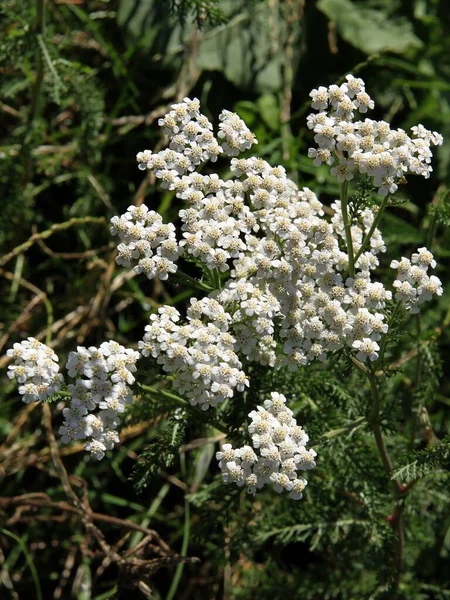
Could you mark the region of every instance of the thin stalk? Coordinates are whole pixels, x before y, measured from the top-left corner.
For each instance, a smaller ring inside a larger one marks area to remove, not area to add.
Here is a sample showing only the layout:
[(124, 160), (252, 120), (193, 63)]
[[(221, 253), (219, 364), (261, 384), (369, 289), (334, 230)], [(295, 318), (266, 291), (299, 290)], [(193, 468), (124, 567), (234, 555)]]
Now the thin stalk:
[[(417, 357), (415, 377), (414, 385), (416, 389), (420, 386), (421, 381), (422, 365), (422, 356), (419, 350)], [(416, 313), (416, 323), (417, 343), (420, 347), (421, 334), (422, 335), (421, 317), (420, 313)]]
[(355, 274), (355, 262), (352, 238), (351, 233), (351, 224), (349, 219), (348, 208), (348, 183), (346, 180), (341, 186), (341, 192), (340, 196), (342, 213), (348, 256), (348, 269), (349, 275), (352, 279)]
[(138, 387), (144, 391), (154, 394), (169, 400), (175, 404), (183, 408), (186, 408), (190, 406), (189, 402), (178, 396), (167, 391), (163, 389), (153, 387), (143, 384), (137, 383)]
[[(187, 495), (185, 492), (184, 503), (184, 517), (183, 538), (180, 556), (182, 557), (186, 557), (189, 544), (190, 530), (190, 506), (187, 499)], [(184, 568), (184, 563), (180, 562), (177, 566), (166, 600), (173, 600), (177, 592), (181, 579)], [(180, 456), (182, 476), (186, 476), (186, 471), (185, 456), (183, 452)]]
[(21, 538), (16, 535), (8, 530), (0, 528), (0, 532), (16, 541), (22, 551), (24, 555), (32, 576), (34, 584), (36, 595), (37, 600), (43, 600), (43, 596), (37, 571), (31, 554), (28, 550), (26, 545)]
[(368, 378), (370, 385), (372, 397), (372, 408), (370, 421), (370, 425), (374, 434), (377, 447), (381, 459), (385, 469), (389, 477), (394, 492), (396, 495), (399, 489), (399, 485), (397, 481), (391, 479), (391, 475), (393, 471), (393, 465), (386, 447), (380, 424), (380, 418), (381, 400), (373, 372), (369, 370)]
[(426, 242), (426, 246), (429, 250), (432, 247), (438, 224), (438, 207), (443, 205), (447, 200), (450, 195), (450, 190), (445, 191), (445, 186), (440, 186), (437, 191), (435, 196), (432, 201), (433, 215), (432, 213), (431, 218), (427, 233)]
[[(416, 323), (417, 345), (418, 349), (415, 372), (414, 381), (414, 389), (416, 393), (419, 389), (421, 384), (422, 374), (422, 355), (420, 347), (421, 333), (422, 335), (421, 317), (420, 313), (415, 314), (416, 319)], [(418, 416), (416, 410), (413, 414), (412, 419), (410, 435), (409, 442), (409, 446), (411, 450), (413, 449)], [(411, 412), (413, 411), (412, 402), (412, 396), (410, 408)]]
[(395, 559), (396, 567), (396, 575), (394, 581), (394, 593), (397, 591), (400, 585), (404, 562), (404, 556), (405, 536), (403, 515), (405, 506), (404, 500), (401, 500), (396, 514), (396, 518), (394, 522), (394, 528), (396, 532), (396, 555)]
[(318, 446), (322, 443), (339, 436), (344, 433), (347, 433), (366, 422), (366, 417), (360, 417), (344, 427), (338, 429), (332, 430), (322, 435), (316, 440), (314, 440), (309, 443), (310, 447), (314, 447)]
[(372, 406), (371, 417), (369, 423), (373, 432), (380, 457), (390, 481), (392, 491), (396, 504), (391, 524), (396, 534), (395, 553), (396, 574), (393, 589), (394, 595), (398, 589), (400, 584), (404, 561), (404, 546), (405, 542), (404, 531), (404, 523), (403, 519), (404, 507), (405, 491), (399, 482), (391, 478), (393, 469), (393, 465), (386, 447), (380, 424), (380, 418), (381, 400), (373, 369), (371, 368), (367, 376), (370, 384), (372, 399)]
[(427, 235), (426, 244), (426, 246), (429, 250), (433, 244), (433, 242), (437, 227), (437, 222), (438, 214), (437, 210), (435, 210), (433, 215), (432, 216)]
[(219, 290), (222, 288), (222, 284), (221, 277), (219, 269), (215, 268), (217, 269), (214, 269), (214, 280), (215, 288)]
[(48, 238), (56, 232), (59, 231), (65, 230), (75, 225), (81, 225), (90, 223), (102, 224), (106, 222), (104, 217), (74, 217), (65, 222), (53, 224), (49, 229), (39, 232), (34, 233), (27, 241), (17, 246), (10, 252), (0, 257), (0, 267), (3, 266), (12, 259), (30, 248), (34, 243)]
[(384, 197), (382, 202), (372, 224), (372, 225), (363, 240), (360, 248), (356, 254), (355, 259), (355, 263), (362, 254), (367, 248), (370, 242), (371, 238), (381, 219), (383, 213), (387, 205), (388, 199), (388, 195)]
[(208, 424), (213, 426), (220, 431), (228, 435), (232, 435), (231, 433), (223, 423), (214, 418), (207, 418), (206, 412), (193, 406), (186, 400), (166, 390), (149, 386), (138, 382), (137, 385), (141, 390), (151, 393), (164, 399), (170, 400), (173, 403), (185, 409), (189, 408), (194, 411), (202, 420), (206, 420)]
[(172, 276), (172, 278), (177, 279), (192, 286), (207, 292), (211, 292), (214, 288), (209, 285), (195, 279), (182, 271), (178, 270)]

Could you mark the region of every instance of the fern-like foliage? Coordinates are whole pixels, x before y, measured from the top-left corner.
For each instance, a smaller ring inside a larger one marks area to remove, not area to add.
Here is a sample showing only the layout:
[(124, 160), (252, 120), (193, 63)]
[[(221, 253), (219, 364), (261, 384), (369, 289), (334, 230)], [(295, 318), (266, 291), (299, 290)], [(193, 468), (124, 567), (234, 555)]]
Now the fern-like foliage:
[(439, 196), (437, 203), (430, 204), (429, 209), (429, 215), (436, 220), (436, 222), (446, 227), (450, 227), (450, 190), (446, 190)]
[[(435, 445), (419, 451), (416, 451), (413, 455), (408, 457), (407, 462), (393, 473), (392, 479), (397, 479), (406, 482), (410, 482), (418, 478), (422, 478), (440, 467), (448, 467), (450, 460), (450, 436), (447, 436)], [(411, 460), (412, 456), (415, 459)]]
[(177, 409), (176, 413), (168, 419), (162, 430), (156, 438), (141, 454), (132, 476), (136, 490), (141, 491), (148, 486), (154, 476), (162, 469), (172, 466), (178, 458), (180, 447), (184, 440), (186, 428), (186, 417), (183, 410)]

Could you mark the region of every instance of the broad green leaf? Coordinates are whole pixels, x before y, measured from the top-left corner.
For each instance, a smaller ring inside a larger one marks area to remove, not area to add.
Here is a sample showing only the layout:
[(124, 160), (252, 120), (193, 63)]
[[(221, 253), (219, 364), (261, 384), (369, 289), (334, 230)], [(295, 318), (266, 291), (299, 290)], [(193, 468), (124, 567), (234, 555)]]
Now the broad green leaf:
[(380, 10), (375, 10), (348, 0), (319, 0), (317, 6), (330, 20), (334, 22), (341, 37), (356, 48), (369, 55), (381, 52), (390, 52), (402, 54), (412, 49), (420, 48), (423, 44), (415, 35), (410, 22), (403, 18), (397, 17), (392, 17)]
[(257, 106), (259, 110), (260, 115), (262, 119), (268, 127), (274, 131), (278, 130), (280, 123), (279, 104), (276, 97), (272, 94), (265, 94), (259, 98), (257, 102)]
[[(199, 48), (196, 60), (196, 67), (204, 71), (220, 71), (230, 81), (240, 88), (250, 88), (262, 93), (273, 92), (281, 89), (282, 79), (283, 49), (274, 37), (279, 28), (278, 14), (267, 2), (251, 3), (244, 0), (221, 0), (217, 6), (229, 18), (225, 24), (198, 32)], [(156, 0), (122, 0), (117, 16), (118, 24), (123, 28), (129, 42), (138, 45), (165, 66), (171, 68), (180, 67), (183, 56), (184, 44), (191, 38), (194, 24), (187, 22), (182, 25), (175, 22), (168, 28), (167, 23), (167, 11), (163, 10)], [(297, 36), (301, 28), (297, 25)], [(273, 123), (273, 115), (269, 118)]]

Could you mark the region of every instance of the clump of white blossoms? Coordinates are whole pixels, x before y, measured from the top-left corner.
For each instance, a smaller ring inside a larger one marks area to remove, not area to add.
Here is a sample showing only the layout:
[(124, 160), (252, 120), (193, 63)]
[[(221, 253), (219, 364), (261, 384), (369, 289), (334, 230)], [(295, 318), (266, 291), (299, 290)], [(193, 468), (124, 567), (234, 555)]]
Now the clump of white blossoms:
[[(216, 300), (226, 316), (222, 326), (230, 344), (219, 367), (216, 360), (197, 353), (199, 342), (173, 338), (179, 331), (189, 332), (190, 322), (157, 317), (148, 328), (141, 349), (150, 344), (147, 354), (155, 357), (165, 370), (175, 370), (174, 387), (205, 409), (232, 395), (220, 378), (225, 367), (238, 370), (244, 379), (237, 356), (244, 356), (246, 360), (272, 367), (287, 365), (294, 369), (316, 360), (324, 361), (328, 355), (342, 348), (349, 348), (362, 360), (377, 360), (381, 336), (387, 333), (384, 310), (393, 293), (372, 279), (372, 273), (379, 264), (378, 255), (386, 249), (381, 233), (376, 226), (374, 213), (368, 207), (356, 215), (349, 227), (355, 256), (355, 274), (350, 277), (346, 227), (339, 200), (333, 203), (334, 216), (328, 221), (315, 194), (307, 188), (300, 190), (289, 180), (283, 167), (273, 167), (264, 160), (256, 158), (231, 158), (232, 179), (223, 180), (216, 174), (203, 175), (195, 170), (220, 154), (233, 156), (256, 141), (240, 118), (225, 110), (220, 116), (219, 137), (224, 143), (218, 144), (208, 119), (201, 114), (199, 101), (187, 99), (176, 105), (160, 123), (169, 138), (169, 149), (154, 154), (147, 150), (137, 155), (139, 166), (153, 171), (162, 184), (188, 205), (179, 212), (181, 223), (181, 238), (171, 237), (173, 262), (183, 255), (197, 262), (216, 282), (222, 280), (221, 288), (210, 292), (209, 298)], [(349, 76), (339, 92), (332, 86), (320, 94), (323, 109), (330, 105), (332, 118), (348, 123), (356, 109), (369, 105), (362, 82)], [(215, 154), (206, 149), (200, 161), (192, 158), (192, 149), (204, 145), (207, 131), (207, 148), (214, 147)], [(113, 233), (118, 232), (117, 224), (123, 221), (125, 236), (132, 210), (113, 222)], [(196, 325), (199, 331), (215, 325), (203, 314), (199, 314)], [(335, 99), (339, 96), (346, 106), (345, 94), (353, 108), (343, 114)], [(437, 134), (427, 135), (423, 126), (416, 129), (421, 139), (439, 141)], [(153, 214), (143, 205), (138, 209), (144, 215)], [(313, 106), (317, 108), (318, 99), (314, 94)], [(156, 270), (149, 270), (147, 276), (155, 276)], [(385, 130), (385, 138), (393, 141)], [(233, 377), (229, 389), (235, 387)]]
[(156, 358), (164, 372), (173, 374), (172, 385), (177, 391), (188, 399), (192, 405), (199, 405), (204, 411), (233, 396), (235, 390), (242, 392), (249, 383), (246, 374), (241, 370), (242, 365), (234, 350), (235, 339), (228, 331), (231, 317), (216, 300), (205, 298), (200, 301), (192, 298), (187, 313), (187, 322), (183, 325), (176, 324), (180, 319), (180, 313), (173, 307), (163, 307), (158, 310), (158, 315), (151, 315), (150, 324), (146, 326), (144, 338), (138, 345), (142, 356)]
[[(300, 189), (288, 178), (284, 168), (255, 157), (239, 158), (239, 153), (248, 150), (258, 141), (239, 116), (225, 109), (220, 115), (217, 138), (210, 120), (201, 113), (199, 100), (186, 98), (158, 121), (168, 139), (168, 148), (156, 153), (146, 149), (136, 155), (140, 170), (152, 170), (162, 188), (173, 192), (184, 204), (179, 213), (179, 228), (143, 204), (129, 207), (124, 214), (111, 219), (111, 234), (119, 238), (117, 263), (151, 279), (167, 280), (172, 274), (198, 284), (206, 297), (191, 300), (184, 317), (175, 307), (165, 306), (152, 315), (136, 352), (109, 341), (96, 348), (80, 348), (70, 354), (66, 369), (76, 382), (67, 387), (72, 398), (60, 431), (63, 441), (86, 440), (86, 450), (98, 460), (117, 443), (120, 416), (131, 401), (137, 358), (157, 364), (169, 387), (203, 411), (235, 398), (251, 384), (245, 367), (252, 363), (271, 368), (302, 368), (342, 350), (361, 361), (378, 361), (382, 338), (388, 333), (387, 319), (392, 292), (372, 276), (386, 247), (378, 225), (390, 192), (395, 193), (399, 179), (408, 173), (430, 177), (431, 146), (442, 144), (442, 136), (419, 125), (412, 128), (412, 137), (383, 121), (355, 120), (355, 115), (374, 108), (363, 81), (348, 74), (345, 83), (311, 91), (313, 113), (307, 119), (317, 145), (308, 152), (315, 165), (326, 163), (341, 184), (341, 198), (332, 202), (333, 216), (328, 219), (316, 194), (307, 188)], [(277, 393), (250, 414), (252, 446), (235, 449), (226, 443), (218, 456), (224, 479), (247, 487), (251, 494), (268, 483), (298, 499), (306, 483), (297, 472), (314, 467), (314, 450), (306, 451), (307, 436), (296, 423), (283, 395)], [(8, 373), (22, 384), (19, 390), (25, 401), (44, 399), (62, 386), (53, 351), (31, 338), (8, 352), (15, 360)], [(409, 259), (391, 262), (399, 272), (394, 284), (395, 298), (414, 314), (422, 303), (443, 292), (439, 278), (427, 275), (427, 268), (436, 266), (432, 254), (422, 247)], [(348, 184), (358, 173), (367, 176), (383, 199), (378, 213), (365, 206), (349, 214)], [(206, 169), (220, 157), (230, 157), (231, 176), (224, 179)], [(199, 282), (181, 271), (178, 263), (184, 259), (200, 271)]]
[(18, 392), (22, 395), (24, 403), (28, 403), (46, 400), (50, 396), (61, 389), (63, 378), (59, 372), (58, 357), (51, 348), (30, 336), (27, 340), (14, 344), (13, 348), (7, 351), (7, 355), (13, 359), (13, 364), (9, 365), (7, 374), (10, 379), (15, 378), (19, 385)]
[(245, 486), (250, 495), (267, 485), (272, 485), (277, 493), (286, 492), (291, 499), (300, 500), (307, 481), (298, 473), (314, 468), (316, 453), (313, 449), (307, 450), (306, 445), (309, 440), (308, 436), (293, 416), (292, 412), (286, 405), (286, 397), (276, 392), (271, 392), (271, 398), (264, 401), (264, 406), (259, 406), (249, 414), (251, 421), (248, 430), (252, 440), (252, 447), (248, 445), (234, 449), (231, 444), (224, 444), (216, 454), (224, 483), (234, 483), (240, 487)]
[(434, 295), (441, 296), (443, 292), (442, 284), (439, 278), (433, 275), (429, 276), (427, 273), (428, 267), (435, 268), (436, 264), (433, 255), (426, 247), (421, 247), (417, 252), (412, 254), (411, 260), (402, 256), (400, 261), (395, 260), (391, 262), (391, 268), (397, 269), (397, 278), (392, 285), (396, 290), (395, 299), (403, 303), (406, 309), (415, 314), (420, 312), (420, 305), (432, 299)]
[(416, 174), (428, 178), (432, 170), (431, 163), (432, 154), (430, 146), (442, 144), (443, 138), (439, 133), (429, 131), (421, 125), (412, 127), (412, 138), (402, 129), (392, 130), (388, 122), (368, 119), (354, 121), (356, 113), (364, 114), (374, 107), (374, 102), (365, 90), (365, 84), (362, 79), (347, 75), (346, 82), (341, 85), (332, 85), (327, 88), (322, 86), (310, 93), (312, 100), (312, 108), (320, 112), (311, 114), (307, 118), (308, 126), (315, 134), (314, 139), (318, 148), (309, 148), (308, 155), (313, 158), (316, 166), (325, 163), (333, 166), (330, 171), (341, 183), (352, 180), (357, 172), (368, 175), (382, 197), (396, 192), (398, 180), (408, 173)]
[(140, 354), (113, 341), (102, 343), (99, 348), (79, 346), (76, 352), (70, 352), (66, 366), (69, 376), (75, 378), (75, 383), (67, 386), (71, 396), (70, 407), (63, 408), (64, 425), (60, 427), (59, 432), (65, 444), (73, 440), (86, 440), (85, 449), (95, 458), (99, 460), (103, 458), (106, 450), (112, 449), (119, 441), (117, 430), (120, 420), (120, 416), (133, 398), (130, 386), (135, 380), (133, 373), (136, 371), (136, 363)]
[(135, 271), (139, 273), (143, 273), (150, 279), (157, 277), (162, 280), (168, 279), (169, 274), (177, 271), (177, 266), (174, 261), (178, 258), (180, 252), (175, 235), (175, 228), (173, 224), (164, 224), (160, 215), (154, 211), (149, 211), (146, 205), (138, 206), (130, 206), (127, 212), (120, 217), (115, 216), (111, 220), (112, 225), (111, 230), (112, 235), (117, 235), (123, 241), (118, 246), (118, 255), (116, 259), (117, 264), (128, 267), (136, 262)]

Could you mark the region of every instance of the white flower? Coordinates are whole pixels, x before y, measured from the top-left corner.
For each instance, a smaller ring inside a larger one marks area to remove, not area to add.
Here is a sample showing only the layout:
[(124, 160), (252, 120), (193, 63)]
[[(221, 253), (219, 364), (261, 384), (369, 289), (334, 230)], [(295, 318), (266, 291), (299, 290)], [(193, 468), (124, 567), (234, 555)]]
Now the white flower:
[(364, 361), (368, 359), (371, 361), (377, 360), (379, 356), (378, 352), (380, 348), (376, 342), (369, 338), (364, 338), (361, 340), (355, 340), (352, 344), (352, 348), (358, 350), (357, 357), (359, 360)]
[(353, 160), (341, 159), (340, 163), (334, 167), (331, 168), (330, 173), (337, 178), (337, 179), (341, 184), (345, 181), (351, 181), (354, 177), (354, 168), (355, 164)]
[(327, 87), (321, 86), (317, 89), (313, 89), (309, 94), (312, 99), (311, 107), (318, 110), (325, 110), (328, 105), (328, 92)]
[(70, 352), (66, 366), (70, 375), (77, 377), (75, 385), (71, 384), (67, 387), (71, 397), (70, 406), (63, 409), (64, 423), (59, 430), (63, 443), (68, 443), (72, 440), (89, 439), (84, 448), (96, 459), (101, 461), (106, 451), (112, 449), (119, 440), (116, 430), (120, 421), (119, 415), (124, 412), (125, 406), (132, 401), (132, 394), (128, 385), (135, 381), (132, 373), (136, 371), (136, 363), (140, 354), (114, 341), (101, 343), (99, 348), (93, 347), (87, 348), (79, 346), (76, 352)]
[(10, 379), (15, 378), (20, 385), (18, 389), (20, 395), (25, 403), (36, 402), (41, 400), (45, 400), (50, 396), (61, 389), (63, 378), (59, 371), (58, 358), (51, 348), (32, 337), (30, 337), (26, 340), (14, 344), (13, 348), (7, 351), (7, 356), (13, 358), (14, 364), (9, 365), (7, 374)]
[[(412, 127), (413, 139), (403, 130), (392, 131), (388, 123), (381, 121), (377, 122), (369, 119), (362, 121), (354, 121), (355, 111), (364, 113), (374, 108), (374, 103), (365, 90), (364, 80), (347, 75), (346, 82), (340, 86), (332, 85), (327, 88), (321, 86), (310, 93), (312, 100), (312, 108), (322, 112), (307, 116), (307, 126), (315, 132), (314, 139), (319, 148), (309, 148), (308, 153), (317, 167), (324, 162), (330, 165), (331, 153), (336, 147), (341, 166), (334, 166), (330, 171), (342, 183), (351, 179), (354, 171), (370, 175), (379, 194), (383, 197), (398, 190), (398, 179), (408, 173), (413, 173), (428, 178), (432, 169), (429, 164), (432, 156), (430, 145), (442, 145), (442, 136), (436, 132), (430, 132), (421, 125)], [(348, 170), (344, 161), (352, 158), (355, 164)]]
[(247, 445), (234, 450), (231, 444), (224, 444), (216, 455), (222, 474), (222, 478), (225, 483), (235, 483), (239, 486), (247, 485), (247, 493), (254, 495), (257, 489), (271, 483), (277, 493), (288, 492), (291, 498), (300, 499), (307, 480), (297, 478), (298, 472), (315, 468), (315, 450), (306, 450), (305, 446), (309, 438), (297, 423), (292, 412), (286, 405), (286, 398), (277, 392), (271, 392), (271, 398), (264, 401), (264, 406), (259, 406), (248, 415), (251, 421), (247, 431), (252, 437), (253, 448)]
[(295, 479), (292, 481), (292, 485), (291, 490), (289, 494), (289, 498), (296, 500), (297, 500), (301, 499), (303, 494), (302, 493), (308, 482), (304, 479)]
[(436, 262), (432, 253), (425, 247), (421, 247), (423, 248), (419, 248), (417, 252), (412, 254), (411, 261), (413, 264), (417, 264), (426, 270), (428, 267), (435, 268), (436, 266)]

